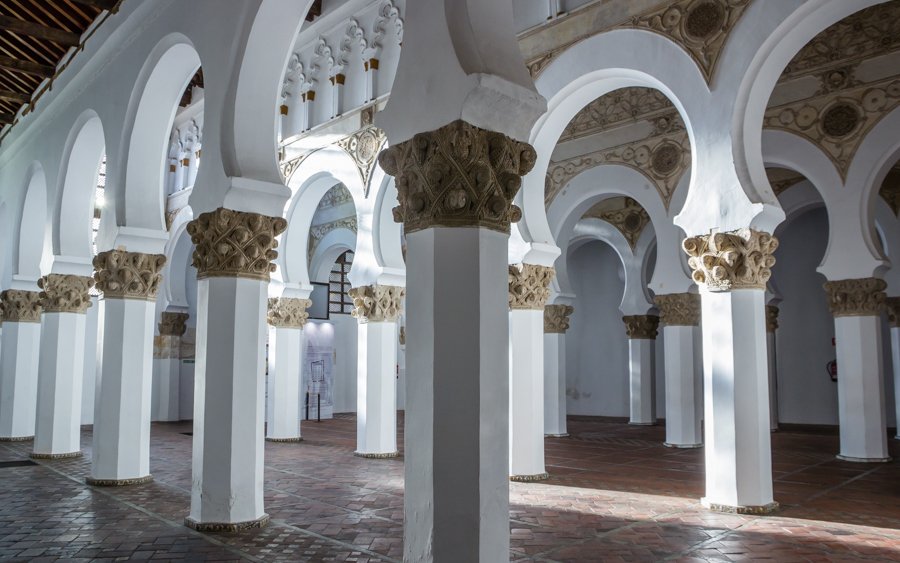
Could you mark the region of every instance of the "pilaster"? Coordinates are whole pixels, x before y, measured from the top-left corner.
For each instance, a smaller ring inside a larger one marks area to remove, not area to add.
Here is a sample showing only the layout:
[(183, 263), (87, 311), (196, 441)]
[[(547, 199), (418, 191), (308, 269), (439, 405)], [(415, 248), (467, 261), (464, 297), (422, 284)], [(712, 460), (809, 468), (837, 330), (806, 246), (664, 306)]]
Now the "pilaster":
[(302, 440), (301, 433), (300, 390), (305, 344), (303, 329), (309, 317), (307, 309), (312, 303), (309, 299), (280, 297), (268, 299), (268, 308), (267, 319), (269, 327), (268, 339), (269, 345), (268, 358), (266, 440), (272, 442), (298, 442)]

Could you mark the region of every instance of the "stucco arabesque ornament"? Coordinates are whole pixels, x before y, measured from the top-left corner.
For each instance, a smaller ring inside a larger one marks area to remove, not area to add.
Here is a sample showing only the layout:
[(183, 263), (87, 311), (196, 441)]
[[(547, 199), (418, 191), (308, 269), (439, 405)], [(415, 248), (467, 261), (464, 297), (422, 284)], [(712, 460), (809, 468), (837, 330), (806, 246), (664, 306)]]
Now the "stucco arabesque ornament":
[(550, 294), (550, 284), (555, 274), (555, 270), (551, 267), (527, 264), (509, 265), (508, 270), (508, 291), (509, 309), (514, 310), (543, 310)]
[(379, 152), (386, 140), (386, 135), (382, 129), (372, 126), (364, 128), (335, 143), (351, 156), (359, 172), (362, 183), (366, 190), (365, 197), (369, 196), (369, 180), (374, 169)]
[(94, 278), (97, 289), (103, 293), (105, 298), (128, 299), (155, 301), (162, 278), (161, 271), (166, 262), (166, 257), (161, 254), (147, 254), (117, 250), (110, 250), (100, 253), (94, 257), (93, 264), (95, 269)]
[(872, 277), (868, 278), (828, 281), (824, 285), (829, 301), (829, 309), (834, 317), (863, 316), (875, 316), (880, 314), (881, 310), (885, 307), (887, 299), (884, 292), (887, 286), (886, 282), (881, 279)]
[(267, 321), (269, 325), (278, 328), (295, 328), (302, 329), (308, 321), (309, 316), (307, 309), (312, 305), (312, 301), (308, 299), (298, 298), (268, 298), (268, 305)]
[(521, 177), (531, 170), (536, 160), (536, 152), (530, 145), (512, 139), (501, 133), (483, 130), (460, 119), (434, 131), (419, 134), (407, 141), (389, 147), (380, 153), (379, 162), (385, 172), (395, 177), (400, 205), (394, 209), (395, 221), (404, 223), (406, 234), (433, 227), (481, 227), (508, 234), (511, 222), (516, 222), (521, 216), (521, 210), (511, 203), (521, 185)]
[(689, 257), (688, 263), (692, 271), (692, 278), (698, 285), (710, 291), (727, 291), (737, 289), (765, 289), (768, 281), (771, 277), (771, 268), (775, 263), (774, 252), (778, 246), (778, 240), (770, 234), (752, 229), (742, 229), (731, 232), (719, 232), (685, 239), (681, 245)]
[(638, 339), (655, 340), (658, 333), (658, 329), (660, 318), (654, 315), (630, 315), (621, 317), (626, 327), (626, 333), (629, 339)]
[(396, 286), (378, 285), (370, 285), (349, 289), (349, 295), (353, 300), (354, 308), (350, 314), (361, 323), (396, 322), (400, 316), (401, 308), (401, 302), (405, 294), (405, 288)]
[(40, 292), (8, 289), (0, 293), (0, 312), (2, 312), (2, 322), (21, 322), (40, 323), (42, 311), (40, 297)]
[(358, 233), (358, 227), (357, 216), (353, 216), (344, 218), (317, 225), (313, 225), (310, 229), (308, 243), (308, 260), (312, 259), (318, 246), (323, 238), (329, 233), (335, 230), (343, 228), (351, 231), (354, 233)]
[(606, 206), (612, 200), (605, 200), (592, 207), (584, 214), (583, 218), (596, 218), (608, 222), (619, 230), (627, 241), (632, 250), (635, 250), (642, 232), (651, 220), (648, 213), (634, 200), (628, 197), (624, 197), (618, 200), (624, 202), (620, 208), (610, 208)]
[(691, 293), (678, 293), (676, 294), (664, 294), (656, 295), (654, 300), (656, 305), (660, 312), (660, 320), (663, 326), (699, 326), (701, 315), (701, 303), (699, 294)]
[(569, 318), (574, 311), (574, 307), (570, 305), (560, 304), (545, 305), (544, 312), (544, 332), (550, 334), (564, 334), (570, 327), (570, 320)]
[(83, 314), (92, 305), (88, 291), (94, 286), (94, 280), (88, 277), (64, 274), (49, 274), (38, 280), (38, 285), (42, 290), (40, 294), (41, 306), (44, 313), (74, 313)]
[(180, 337), (184, 335), (186, 331), (186, 323), (189, 318), (189, 314), (182, 312), (163, 312), (158, 326), (159, 334), (165, 336), (171, 336)]
[(271, 217), (254, 213), (236, 211), (224, 208), (219, 208), (214, 211), (202, 214), (188, 224), (187, 230), (196, 248), (193, 254), (193, 264), (198, 270), (198, 280), (213, 277), (234, 277), (268, 281), (276, 267), (273, 262), (279, 254), (274, 250), (278, 245), (276, 238), (287, 228), (287, 221), (280, 217)]

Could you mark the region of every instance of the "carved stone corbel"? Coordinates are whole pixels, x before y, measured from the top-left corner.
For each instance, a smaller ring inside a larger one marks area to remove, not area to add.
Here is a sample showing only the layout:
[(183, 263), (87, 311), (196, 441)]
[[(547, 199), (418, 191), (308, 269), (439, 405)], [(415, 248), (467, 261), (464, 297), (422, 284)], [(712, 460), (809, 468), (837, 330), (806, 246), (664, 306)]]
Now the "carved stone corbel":
[(180, 337), (184, 335), (186, 331), (186, 323), (189, 318), (189, 314), (181, 312), (163, 312), (158, 326), (160, 336), (171, 336)]
[(2, 322), (19, 322), (40, 323), (42, 310), (40, 296), (40, 292), (9, 289), (0, 293), (0, 311), (2, 311)]
[(378, 285), (371, 285), (349, 289), (349, 295), (353, 300), (354, 308), (351, 314), (361, 323), (378, 322), (396, 322), (400, 316), (401, 308), (401, 301), (405, 294), (405, 288), (396, 286)]
[(679, 293), (677, 294), (663, 294), (655, 296), (655, 303), (660, 312), (660, 320), (663, 326), (698, 326), (700, 322), (701, 312), (701, 300), (699, 294), (691, 293)]
[(779, 312), (780, 312), (778, 307), (773, 305), (766, 305), (766, 331), (772, 333), (776, 332), (779, 326), (778, 321)]
[(768, 281), (771, 277), (771, 269), (775, 262), (773, 254), (779, 245), (777, 239), (770, 234), (752, 229), (741, 229), (736, 231), (691, 237), (684, 240), (682, 245), (689, 258), (688, 263), (693, 272), (691, 277), (700, 286), (710, 291), (727, 291), (739, 289), (765, 289)]
[(886, 296), (884, 292), (887, 286), (885, 281), (878, 278), (868, 278), (828, 281), (824, 285), (829, 301), (829, 307), (834, 317), (861, 316), (874, 316), (879, 314), (886, 303)]
[(544, 332), (548, 334), (565, 334), (570, 326), (570, 316), (574, 311), (574, 307), (570, 305), (560, 304), (554, 304), (550, 305), (546, 305), (544, 309)]
[(276, 248), (278, 244), (276, 238), (287, 228), (287, 221), (280, 217), (270, 217), (260, 214), (236, 211), (224, 208), (220, 208), (212, 212), (203, 213), (188, 224), (187, 229), (192, 241), (196, 246), (193, 256), (193, 265), (198, 269), (198, 279), (217, 277), (233, 277), (269, 281), (270, 275), (276, 267), (273, 262), (277, 257)]
[(657, 329), (659, 325), (660, 317), (653, 315), (631, 315), (629, 316), (623, 316), (622, 319), (626, 327), (626, 333), (629, 339), (642, 339), (655, 340), (658, 333)]
[(44, 313), (52, 313), (56, 312), (84, 314), (91, 305), (89, 290), (94, 286), (94, 280), (88, 277), (64, 274), (49, 274), (38, 280), (38, 285), (42, 290), (40, 294), (41, 306)]
[(509, 265), (508, 281), (509, 285), (509, 309), (514, 310), (543, 310), (550, 294), (549, 286), (555, 274), (555, 270), (551, 267), (540, 266), (531, 264), (524, 264), (520, 265)]
[(295, 328), (302, 329), (308, 320), (309, 315), (306, 309), (313, 304), (310, 299), (280, 297), (282, 298), (269, 298), (268, 303), (268, 311), (267, 320), (269, 325), (278, 328)]
[(892, 328), (900, 328), (900, 297), (888, 297), (886, 300), (886, 306), (888, 314), (889, 323)]
[(110, 250), (100, 253), (94, 257), (93, 264), (95, 269), (94, 278), (97, 288), (104, 294), (104, 298), (144, 300), (155, 302), (162, 277), (161, 271), (166, 262), (166, 257), (161, 254), (147, 254), (117, 250)]

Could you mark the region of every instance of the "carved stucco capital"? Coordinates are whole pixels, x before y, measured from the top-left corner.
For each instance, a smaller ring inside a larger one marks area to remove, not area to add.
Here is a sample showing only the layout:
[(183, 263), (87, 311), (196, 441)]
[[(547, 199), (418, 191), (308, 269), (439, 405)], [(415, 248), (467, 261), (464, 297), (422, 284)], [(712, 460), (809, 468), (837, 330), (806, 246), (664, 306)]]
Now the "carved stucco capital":
[(405, 294), (405, 288), (396, 286), (378, 285), (370, 285), (350, 289), (349, 294), (353, 300), (354, 308), (351, 314), (361, 323), (378, 322), (394, 322), (398, 320), (401, 309), (401, 301)]
[(699, 294), (689, 293), (679, 293), (677, 294), (664, 294), (655, 296), (655, 303), (660, 312), (660, 319), (663, 326), (698, 326), (700, 321), (701, 313), (701, 300)]
[(884, 292), (887, 286), (884, 280), (870, 277), (869, 278), (838, 280), (825, 282), (824, 287), (828, 296), (830, 310), (834, 317), (861, 316), (874, 316), (880, 313), (886, 302), (886, 296)]
[(159, 334), (165, 336), (171, 336), (180, 337), (184, 335), (186, 331), (186, 323), (189, 318), (189, 314), (181, 312), (163, 312), (158, 326)]
[(511, 222), (516, 222), (521, 216), (521, 209), (511, 204), (521, 185), (521, 178), (531, 170), (536, 160), (536, 151), (529, 144), (517, 141), (503, 134), (482, 129), (460, 119), (436, 130), (415, 135), (412, 139), (385, 149), (379, 156), (379, 163), (386, 172), (396, 178), (399, 206), (393, 209), (395, 220), (404, 224), (405, 232), (409, 233), (433, 227), (482, 227), (509, 234)]
[(741, 229), (736, 231), (691, 237), (684, 240), (682, 245), (689, 258), (688, 262), (693, 272), (691, 277), (700, 286), (710, 291), (727, 291), (737, 289), (764, 289), (771, 276), (771, 268), (775, 263), (774, 252), (778, 246), (778, 240), (770, 234), (752, 229)]
[(778, 324), (779, 308), (773, 305), (766, 305), (766, 331), (772, 333), (776, 332), (779, 326)]
[(560, 304), (554, 304), (552, 305), (546, 305), (544, 309), (544, 332), (551, 334), (564, 334), (570, 326), (570, 321), (569, 316), (574, 312), (574, 308), (570, 305)]
[(886, 305), (890, 326), (893, 328), (900, 328), (900, 297), (888, 297), (886, 300)]
[(298, 298), (282, 298), (269, 298), (267, 320), (269, 325), (278, 328), (295, 328), (302, 329), (306, 323), (309, 316), (307, 308), (312, 305), (312, 301), (308, 299)]
[(117, 250), (110, 250), (100, 253), (94, 257), (93, 264), (95, 269), (94, 278), (97, 288), (104, 294), (104, 298), (144, 300), (155, 302), (162, 277), (161, 271), (166, 262), (166, 257), (161, 254), (147, 254)]
[(193, 256), (193, 265), (198, 269), (198, 279), (214, 277), (234, 277), (268, 281), (275, 268), (273, 261), (277, 258), (276, 248), (278, 244), (276, 237), (286, 230), (287, 222), (282, 218), (221, 208), (211, 212), (203, 213), (188, 224), (187, 229), (192, 241), (196, 246)]
[(550, 294), (550, 284), (555, 274), (555, 270), (551, 267), (540, 266), (531, 264), (523, 264), (519, 265), (508, 265), (508, 280), (509, 288), (508, 292), (509, 306), (510, 310), (543, 310)]
[(631, 315), (629, 316), (623, 316), (622, 319), (626, 327), (626, 333), (629, 339), (644, 339), (655, 340), (657, 335), (657, 330), (660, 320), (659, 316), (651, 315)]
[(44, 313), (58, 312), (63, 313), (76, 313), (83, 314), (91, 305), (89, 291), (94, 285), (93, 278), (81, 276), (64, 274), (49, 274), (38, 280), (38, 286), (42, 289), (40, 293), (41, 305)]
[(0, 295), (0, 311), (2, 311), (2, 322), (21, 322), (40, 323), (42, 310), (40, 299), (40, 292), (19, 290), (5, 290)]

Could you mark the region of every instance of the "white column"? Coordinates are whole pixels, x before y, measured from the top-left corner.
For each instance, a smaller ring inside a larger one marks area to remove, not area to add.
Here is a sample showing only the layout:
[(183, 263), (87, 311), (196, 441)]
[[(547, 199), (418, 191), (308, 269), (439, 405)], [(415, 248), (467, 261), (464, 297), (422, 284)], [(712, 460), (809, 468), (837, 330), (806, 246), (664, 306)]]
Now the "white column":
[(305, 341), (303, 328), (308, 318), (306, 310), (312, 302), (307, 299), (282, 297), (268, 299), (269, 347), (268, 356), (266, 441), (275, 442), (301, 442), (301, 377), (305, 351)]
[(775, 261), (773, 254), (778, 245), (777, 239), (766, 233), (744, 228), (738, 231), (687, 238), (683, 244), (701, 293), (704, 379), (704, 406), (706, 495), (701, 502), (713, 510), (741, 513), (766, 513), (778, 508), (773, 496), (769, 419), (769, 404), (765, 317), (765, 288)]
[(40, 321), (41, 315), (39, 292), (16, 290), (6, 290), (0, 296), (0, 304), (3, 320), (2, 341), (0, 357), (0, 441), (15, 441), (28, 440), (34, 438), (37, 397), (39, 356), (41, 327)]
[(778, 316), (779, 310), (777, 306), (767, 304), (766, 311), (767, 350), (768, 368), (768, 372), (770, 415), (770, 431), (778, 431), (777, 381), (776, 333), (778, 326)]
[(566, 400), (566, 347), (565, 334), (569, 326), (569, 317), (575, 309), (569, 305), (555, 304), (545, 306), (544, 318), (544, 432), (546, 436), (561, 437), (568, 436), (566, 420), (567, 407)]
[(639, 425), (656, 425), (655, 392), (655, 341), (659, 321), (659, 317), (650, 315), (628, 315), (623, 317), (628, 337), (629, 353), (630, 420), (628, 424)]
[(655, 302), (660, 311), (664, 337), (664, 362), (666, 414), (666, 446), (677, 448), (697, 448), (703, 445), (701, 425), (703, 403), (700, 365), (702, 360), (695, 356), (695, 341), (699, 338), (700, 298), (698, 294), (688, 293), (656, 295)]
[(890, 326), (890, 337), (892, 356), (893, 377), (894, 383), (895, 414), (898, 428), (894, 439), (900, 439), (900, 297), (888, 297), (886, 303)]
[(888, 453), (884, 388), (881, 311), (884, 305), (886, 282), (876, 278), (827, 281), (825, 285), (831, 311), (835, 318), (835, 338), (838, 373), (838, 391), (840, 434), (840, 460), (860, 462), (885, 462), (891, 459)]
[(155, 302), (165, 255), (109, 250), (94, 257), (95, 278), (104, 298), (104, 335), (102, 355), (102, 365), (95, 406), (91, 476), (85, 481), (95, 486), (118, 486), (142, 484), (152, 480), (149, 465), (151, 405)]
[(41, 294), (41, 304), (43, 308), (38, 383), (38, 400), (36, 414), (34, 449), (31, 455), (35, 458), (55, 458), (80, 456), (80, 434), (85, 342), (86, 309), (92, 304), (87, 293), (94, 280), (81, 276), (58, 274), (50, 274), (39, 281), (39, 286), (44, 290)]
[[(202, 531), (225, 531), (264, 526), (268, 521), (263, 504), (264, 437), (264, 371), (268, 280), (277, 235), (285, 230), (286, 220), (220, 208), (215, 211), (202, 214), (187, 226), (198, 255), (198, 301), (191, 509), (186, 525)], [(247, 256), (257, 257), (253, 260), (240, 259)], [(231, 244), (223, 247), (223, 239)]]
[(162, 313), (158, 328), (160, 333), (154, 347), (154, 376), (152, 398), (151, 421), (181, 421), (180, 411), (181, 393), (181, 360), (180, 356), (181, 344), (181, 338), (187, 329), (185, 324), (189, 317), (188, 313), (167, 311)]
[(376, 285), (353, 288), (350, 293), (354, 301), (353, 316), (358, 319), (357, 374), (357, 444), (356, 455), (371, 458), (385, 458), (398, 456), (396, 440), (396, 387), (398, 320), (404, 291), (402, 287)]

